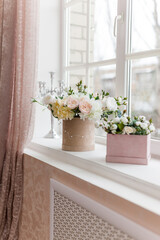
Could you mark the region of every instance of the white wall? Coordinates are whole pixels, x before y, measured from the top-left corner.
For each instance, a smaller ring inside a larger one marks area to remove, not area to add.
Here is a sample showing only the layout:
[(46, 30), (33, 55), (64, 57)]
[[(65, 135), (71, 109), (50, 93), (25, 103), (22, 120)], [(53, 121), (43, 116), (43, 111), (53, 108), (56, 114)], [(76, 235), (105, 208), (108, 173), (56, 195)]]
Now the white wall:
[[(39, 45), (38, 68), (38, 76), (37, 81), (46, 81), (50, 85), (50, 78), (49, 71), (55, 71), (55, 86), (57, 86), (57, 81), (61, 80), (61, 76), (60, 71), (61, 68), (60, 63), (61, 35), (61, 24), (60, 20), (61, 6), (61, 0), (40, 0), (40, 12), (39, 35)], [(50, 129), (50, 113), (48, 110), (42, 111), (43, 107), (36, 105), (36, 116), (34, 136), (41, 137), (45, 135)], [(38, 82), (37, 85), (38, 88)]]

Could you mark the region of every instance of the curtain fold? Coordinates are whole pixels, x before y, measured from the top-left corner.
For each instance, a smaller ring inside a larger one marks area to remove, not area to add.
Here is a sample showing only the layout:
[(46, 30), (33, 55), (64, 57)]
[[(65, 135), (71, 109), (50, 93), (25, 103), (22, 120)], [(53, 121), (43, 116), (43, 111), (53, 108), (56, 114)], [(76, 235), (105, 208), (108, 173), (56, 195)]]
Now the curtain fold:
[(31, 98), (35, 95), (35, 87), (37, 59), (37, 32), (39, 7), (38, 4), (39, 0), (0, 0), (0, 240), (14, 240), (18, 239), (18, 229), (21, 211), (23, 186), (23, 149), (32, 136), (34, 112), (31, 102)]

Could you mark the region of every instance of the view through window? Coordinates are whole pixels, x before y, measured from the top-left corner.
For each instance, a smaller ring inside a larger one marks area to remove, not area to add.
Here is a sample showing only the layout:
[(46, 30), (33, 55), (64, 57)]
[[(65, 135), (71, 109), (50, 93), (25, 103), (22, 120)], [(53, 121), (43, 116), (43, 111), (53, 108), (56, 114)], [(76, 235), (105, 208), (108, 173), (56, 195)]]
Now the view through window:
[[(81, 79), (93, 90), (98, 91), (102, 89), (109, 91), (111, 96), (115, 96), (119, 88), (124, 89), (121, 95), (127, 95), (129, 102), (130, 113), (140, 115), (144, 115), (148, 118), (152, 117), (156, 127), (156, 131), (152, 137), (160, 138), (160, 107), (159, 103), (160, 93), (160, 63), (159, 59), (160, 55), (160, 0), (141, 0), (137, 1), (129, 0), (124, 0), (120, 2), (123, 7), (123, 13), (124, 17), (123, 24), (125, 27), (125, 31), (121, 31), (121, 24), (119, 20), (117, 23), (117, 38), (113, 33), (116, 15), (121, 13), (121, 6), (118, 0), (73, 0), (64, 2), (66, 16), (65, 20), (66, 26), (66, 52), (65, 75), (69, 85), (73, 85)], [(117, 68), (123, 73), (124, 79), (118, 75)], [(125, 48), (120, 46), (125, 42)], [(119, 61), (116, 60), (119, 55)]]

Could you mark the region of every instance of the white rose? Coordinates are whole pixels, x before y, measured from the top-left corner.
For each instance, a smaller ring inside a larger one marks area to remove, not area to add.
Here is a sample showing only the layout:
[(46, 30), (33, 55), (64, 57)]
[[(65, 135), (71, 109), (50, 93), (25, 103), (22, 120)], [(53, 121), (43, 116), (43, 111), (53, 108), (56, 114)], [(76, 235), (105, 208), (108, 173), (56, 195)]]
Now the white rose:
[(94, 101), (96, 100), (91, 100), (92, 108), (92, 112), (100, 111), (102, 109), (102, 105), (101, 101), (98, 100)]
[(132, 127), (126, 126), (125, 128), (124, 126), (123, 133), (123, 134), (127, 134), (128, 135), (132, 133), (135, 133), (136, 131), (136, 129)]
[(122, 116), (121, 119), (121, 121), (124, 125), (128, 123), (128, 120), (126, 116)]
[(52, 104), (55, 100), (53, 96), (49, 94), (45, 96), (44, 96), (42, 100), (42, 104), (47, 105)]
[(114, 124), (115, 123), (119, 123), (120, 121), (120, 119), (121, 118), (117, 117), (113, 119)]
[(151, 132), (155, 131), (155, 128), (153, 124), (152, 123), (149, 127), (149, 129)]
[(106, 97), (108, 98), (104, 98), (102, 102), (104, 107), (108, 108), (107, 109), (107, 110), (112, 111), (116, 111), (117, 109), (117, 105), (116, 100), (112, 97)]
[(141, 122), (140, 125), (141, 128), (143, 129), (147, 129), (148, 128), (148, 124), (146, 123)]

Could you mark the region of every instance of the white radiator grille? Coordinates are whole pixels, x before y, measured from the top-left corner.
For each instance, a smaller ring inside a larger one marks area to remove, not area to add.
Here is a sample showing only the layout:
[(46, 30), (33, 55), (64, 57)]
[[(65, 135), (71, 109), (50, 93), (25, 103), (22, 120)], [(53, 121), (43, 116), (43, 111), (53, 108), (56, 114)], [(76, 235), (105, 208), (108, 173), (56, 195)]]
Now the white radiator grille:
[(54, 213), (53, 214), (53, 225), (54, 223), (53, 229), (54, 233), (53, 234), (53, 239), (56, 240), (134, 240), (123, 232), (112, 225), (101, 219), (92, 213), (88, 211), (76, 203), (57, 192), (55, 190), (53, 199), (52, 197), (54, 207), (53, 209)]

